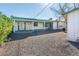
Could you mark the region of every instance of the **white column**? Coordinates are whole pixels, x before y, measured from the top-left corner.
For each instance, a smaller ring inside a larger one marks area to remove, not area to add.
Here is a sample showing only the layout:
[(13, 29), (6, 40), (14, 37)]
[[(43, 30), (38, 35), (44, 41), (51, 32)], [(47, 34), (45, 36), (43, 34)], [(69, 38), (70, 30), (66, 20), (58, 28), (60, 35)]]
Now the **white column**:
[(58, 28), (59, 24), (59, 21), (57, 21), (57, 29), (60, 29)]
[(45, 29), (45, 20), (44, 22), (44, 31)]
[(15, 32), (15, 21), (14, 19), (13, 26), (13, 32)]
[(34, 21), (32, 21), (32, 29), (34, 32)]

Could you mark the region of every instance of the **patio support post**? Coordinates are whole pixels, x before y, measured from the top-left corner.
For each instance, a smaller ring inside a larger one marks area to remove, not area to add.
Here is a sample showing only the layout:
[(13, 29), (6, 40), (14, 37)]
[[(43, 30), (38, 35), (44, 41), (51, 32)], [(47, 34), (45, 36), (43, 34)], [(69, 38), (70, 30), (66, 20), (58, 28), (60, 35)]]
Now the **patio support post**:
[(45, 29), (45, 20), (44, 22), (44, 31)]
[(60, 29), (58, 28), (59, 24), (59, 21), (57, 21), (57, 29)]
[(26, 32), (26, 22), (24, 22), (24, 29)]
[(32, 26), (33, 24), (32, 29), (34, 32), (34, 21), (32, 21)]
[(14, 33), (15, 31), (15, 21), (14, 19), (13, 27), (12, 31), (13, 30)]

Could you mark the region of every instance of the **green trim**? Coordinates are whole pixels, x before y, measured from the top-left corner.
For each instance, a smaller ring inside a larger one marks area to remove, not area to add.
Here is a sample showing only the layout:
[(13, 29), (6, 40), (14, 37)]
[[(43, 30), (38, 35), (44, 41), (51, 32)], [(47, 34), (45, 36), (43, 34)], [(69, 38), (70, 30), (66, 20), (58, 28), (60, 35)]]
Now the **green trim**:
[[(36, 22), (40, 21), (45, 22), (43, 21), (50, 22), (54, 20), (49, 20), (39, 19), (29, 18), (19, 17), (11, 16), (12, 19), (17, 21), (28, 21), (26, 20), (31, 21), (36, 21)], [(20, 19), (21, 19), (22, 20), (20, 20)]]
[(79, 10), (79, 8), (75, 8), (77, 9), (74, 9), (66, 13), (67, 14), (68, 14), (74, 11)]
[(19, 17), (11, 16), (12, 19), (19, 19), (26, 20), (30, 20), (41, 21), (47, 21), (49, 20), (39, 19), (29, 18)]
[(19, 17), (11, 16), (12, 19), (23, 19), (28, 20), (26, 19), (31, 20), (38, 20), (36, 19), (29, 18)]
[[(48, 22), (56, 22), (60, 20), (49, 20), (39, 19), (27, 18), (21, 17), (17, 17), (11, 16), (12, 19), (16, 21), (32, 21), (39, 22), (37, 21), (41, 22), (45, 22), (43, 21)], [(60, 22), (62, 22), (61, 20)]]

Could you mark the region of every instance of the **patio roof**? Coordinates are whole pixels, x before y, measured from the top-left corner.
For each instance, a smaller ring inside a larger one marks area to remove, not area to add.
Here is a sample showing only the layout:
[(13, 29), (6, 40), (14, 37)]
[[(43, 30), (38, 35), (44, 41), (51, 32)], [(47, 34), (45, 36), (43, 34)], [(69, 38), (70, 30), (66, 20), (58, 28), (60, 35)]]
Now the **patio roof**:
[[(19, 17), (11, 16), (12, 19), (16, 21), (31, 21), (42, 22), (56, 22), (60, 20), (49, 20), (39, 19), (29, 18)], [(61, 19), (61, 21), (62, 21), (62, 20)]]
[(12, 19), (18, 21), (42, 21), (42, 22), (44, 21), (49, 22), (54, 20), (49, 20), (39, 19), (29, 18), (19, 17), (11, 16)]
[(68, 14), (74, 11), (79, 10), (79, 8), (74, 8), (76, 9), (73, 9), (70, 11), (65, 14)]
[(11, 16), (12, 19), (20, 19), (31, 20), (38, 20), (36, 19), (31, 18), (19, 17)]

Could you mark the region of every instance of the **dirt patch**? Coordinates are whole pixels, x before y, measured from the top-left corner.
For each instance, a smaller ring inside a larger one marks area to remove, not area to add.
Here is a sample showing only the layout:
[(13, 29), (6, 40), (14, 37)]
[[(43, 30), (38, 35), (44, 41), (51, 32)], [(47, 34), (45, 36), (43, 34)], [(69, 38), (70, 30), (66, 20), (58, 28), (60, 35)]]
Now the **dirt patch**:
[(32, 56), (30, 55), (37, 56), (66, 56), (79, 55), (79, 49), (78, 49), (69, 43), (66, 39), (66, 34), (62, 32), (55, 32), (57, 33), (52, 33), (40, 35), (34, 36), (30, 36), (26, 38), (20, 40), (10, 41), (12, 42), (7, 42), (5, 46), (2, 48), (0, 48), (0, 55), (16, 56)]

